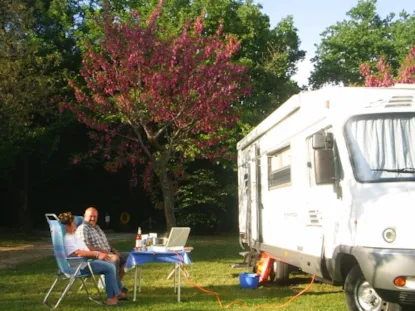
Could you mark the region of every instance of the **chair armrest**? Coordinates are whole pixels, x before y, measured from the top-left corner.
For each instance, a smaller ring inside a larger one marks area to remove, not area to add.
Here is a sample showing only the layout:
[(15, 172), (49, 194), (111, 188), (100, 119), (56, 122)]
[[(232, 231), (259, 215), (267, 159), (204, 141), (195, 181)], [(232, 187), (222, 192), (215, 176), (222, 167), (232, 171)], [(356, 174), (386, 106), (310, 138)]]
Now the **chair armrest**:
[(95, 259), (84, 257), (67, 257), (66, 259), (70, 261), (75, 261), (86, 262), (90, 262), (94, 260)]
[(90, 261), (91, 262), (95, 259), (84, 257), (66, 257), (68, 264), (72, 267), (74, 276), (75, 275), (79, 275), (80, 271), (85, 268), (88, 267), (89, 272), (87, 272), (88, 274), (93, 276), (94, 274), (90, 265)]

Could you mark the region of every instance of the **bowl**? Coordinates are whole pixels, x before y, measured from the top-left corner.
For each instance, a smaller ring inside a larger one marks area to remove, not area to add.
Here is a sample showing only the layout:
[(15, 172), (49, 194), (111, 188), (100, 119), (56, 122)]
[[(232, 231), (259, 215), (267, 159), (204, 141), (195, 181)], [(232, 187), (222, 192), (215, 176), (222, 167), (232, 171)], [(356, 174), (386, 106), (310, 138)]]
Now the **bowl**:
[(259, 275), (258, 275), (255, 273), (242, 273), (239, 275), (240, 285), (243, 288), (247, 288), (254, 289), (258, 287), (259, 283)]

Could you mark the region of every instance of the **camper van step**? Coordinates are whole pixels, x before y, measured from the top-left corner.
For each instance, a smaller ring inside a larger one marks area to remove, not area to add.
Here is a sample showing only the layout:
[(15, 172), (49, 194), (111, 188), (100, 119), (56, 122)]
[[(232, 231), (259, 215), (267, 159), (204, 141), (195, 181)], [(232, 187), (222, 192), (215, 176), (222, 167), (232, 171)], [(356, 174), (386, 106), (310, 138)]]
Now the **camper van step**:
[(232, 268), (237, 268), (248, 267), (248, 263), (234, 263), (229, 266)]

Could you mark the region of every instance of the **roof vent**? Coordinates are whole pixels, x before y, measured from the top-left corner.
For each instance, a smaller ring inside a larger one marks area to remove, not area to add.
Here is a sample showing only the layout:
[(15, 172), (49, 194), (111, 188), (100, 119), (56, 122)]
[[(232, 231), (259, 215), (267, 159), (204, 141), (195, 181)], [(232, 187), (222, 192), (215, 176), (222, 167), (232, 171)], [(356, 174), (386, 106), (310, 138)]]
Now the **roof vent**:
[(413, 105), (414, 101), (414, 100), (413, 96), (394, 96), (386, 103), (385, 107), (409, 107)]

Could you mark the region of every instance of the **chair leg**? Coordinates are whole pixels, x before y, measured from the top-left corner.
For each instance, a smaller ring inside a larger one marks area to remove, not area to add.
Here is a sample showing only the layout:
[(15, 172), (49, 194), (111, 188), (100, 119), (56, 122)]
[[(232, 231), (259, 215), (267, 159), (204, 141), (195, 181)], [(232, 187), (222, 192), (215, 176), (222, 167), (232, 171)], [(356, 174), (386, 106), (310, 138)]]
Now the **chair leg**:
[(77, 292), (79, 293), (80, 292), (84, 289), (84, 285), (83, 282), (82, 282)]
[(92, 297), (89, 293), (84, 280), (82, 277), (81, 280), (90, 300), (95, 302), (98, 304), (103, 304), (105, 303), (104, 299), (100, 290), (94, 274), (89, 262), (88, 263), (88, 267), (90, 271), (94, 285), (97, 290), (101, 301), (98, 301)]
[(69, 290), (72, 286), (75, 280), (75, 278), (74, 277), (70, 277), (68, 285), (65, 288), (62, 294), (58, 300), (56, 304), (53, 308), (54, 309), (56, 309), (60, 303), (66, 295)]
[(59, 280), (60, 277), (58, 275), (55, 280), (47, 293), (44, 298), (43, 303), (44, 304), (49, 307), (51, 308), (47, 303), (47, 301), (55, 286)]
[(98, 288), (98, 293), (101, 301), (99, 301), (94, 298), (93, 297), (89, 291), (87, 285), (86, 287), (85, 279), (83, 278), (81, 278), (82, 286), (82, 288), (84, 288), (87, 294), (89, 300), (90, 300), (98, 304), (103, 304), (104, 302), (101, 294), (99, 290)]
[[(105, 301), (99, 288), (89, 263), (88, 264), (89, 268), (95, 288), (97, 289), (99, 295), (100, 301), (96, 300), (90, 293), (86, 284), (85, 280), (87, 277), (75, 277), (79, 271), (81, 266), (78, 267), (73, 275), (69, 278), (63, 277), (63, 274), (57, 274), (56, 278), (45, 296), (43, 302), (43, 304), (53, 310), (57, 308), (72, 286), (77, 278), (81, 279), (82, 284), (78, 290), (78, 293), (83, 287), (88, 295), (88, 299), (98, 304), (104, 304)], [(61, 280), (70, 280), (59, 298), (54, 306), (52, 306), (47, 303), (50, 296), (53, 290), (57, 284)]]
[(57, 277), (52, 285), (50, 289), (46, 295), (43, 301), (43, 305), (44, 304), (53, 310), (57, 308), (73, 284), (75, 280), (75, 278), (71, 277), (68, 284), (65, 288), (62, 294), (54, 306), (47, 304), (47, 301), (55, 286), (60, 279), (60, 276), (57, 276)]
[[(98, 288), (101, 289), (105, 289), (105, 284), (103, 282), (103, 278), (102, 280), (103, 275), (99, 275), (98, 282), (97, 280)], [(81, 284), (77, 292), (80, 293), (84, 288), (85, 287), (83, 283), (81, 281)], [(85, 282), (87, 282), (87, 279), (85, 279)], [(95, 276), (94, 274), (93, 279)]]
[[(100, 285), (103, 287), (99, 287), (101, 286), (99, 285), (104, 283), (101, 283), (101, 276), (102, 276), (104, 275), (100, 275), (98, 279), (98, 283), (97, 281), (98, 286), (100, 289), (105, 288), (104, 285)], [(82, 291), (84, 288), (85, 287), (83, 283), (82, 282), (78, 290), (78, 293)], [(96, 279), (95, 278), (95, 274), (91, 276), (93, 277), (92, 278)], [(85, 281), (87, 281), (86, 278)]]

